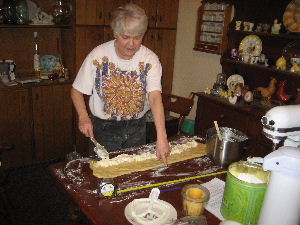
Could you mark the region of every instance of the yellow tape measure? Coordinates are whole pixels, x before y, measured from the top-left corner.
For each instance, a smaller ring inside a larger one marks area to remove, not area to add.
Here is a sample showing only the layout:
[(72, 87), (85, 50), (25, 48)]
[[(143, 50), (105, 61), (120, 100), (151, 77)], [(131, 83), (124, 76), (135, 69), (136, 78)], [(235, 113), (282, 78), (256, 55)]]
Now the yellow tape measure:
[(179, 182), (191, 180), (205, 177), (217, 175), (227, 173), (227, 171), (222, 171), (218, 172), (207, 174), (191, 177), (180, 179), (169, 181), (167, 181), (159, 183), (153, 184), (137, 187), (125, 189), (117, 191), (117, 195), (118, 194), (131, 191), (139, 190), (152, 187), (155, 187), (168, 184), (177, 183)]

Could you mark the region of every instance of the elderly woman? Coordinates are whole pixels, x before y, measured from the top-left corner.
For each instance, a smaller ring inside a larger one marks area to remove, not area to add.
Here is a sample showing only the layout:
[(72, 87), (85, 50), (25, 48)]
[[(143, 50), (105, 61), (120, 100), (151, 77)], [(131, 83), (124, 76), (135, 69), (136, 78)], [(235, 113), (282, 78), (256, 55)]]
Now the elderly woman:
[[(147, 29), (148, 21), (145, 11), (135, 4), (130, 3), (122, 7), (117, 8), (113, 13), (113, 18), (111, 24), (114, 34), (115, 40), (110, 41), (100, 45), (93, 49), (88, 55), (84, 61), (74, 81), (71, 91), (72, 100), (78, 114), (79, 122), (79, 130), (87, 137), (95, 137), (109, 151), (115, 151), (121, 149), (145, 144), (146, 136), (146, 130), (145, 113), (151, 108), (156, 128), (157, 138), (156, 149), (157, 157), (166, 164), (170, 149), (167, 139), (164, 114), (161, 95), (161, 81), (162, 69), (158, 57), (149, 49), (142, 45), (143, 37)], [(89, 116), (85, 104), (83, 94), (90, 95), (89, 104), (91, 115)], [(91, 147), (90, 154), (92, 154)]]

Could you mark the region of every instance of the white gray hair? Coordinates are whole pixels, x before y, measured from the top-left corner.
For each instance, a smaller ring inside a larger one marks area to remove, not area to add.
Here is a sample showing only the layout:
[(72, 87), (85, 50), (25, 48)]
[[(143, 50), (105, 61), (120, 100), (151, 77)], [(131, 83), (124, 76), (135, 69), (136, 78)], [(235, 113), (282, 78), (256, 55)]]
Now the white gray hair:
[(143, 34), (146, 32), (148, 24), (148, 20), (147, 16), (145, 12), (142, 8), (135, 4), (131, 3), (130, 3), (118, 8), (112, 13), (112, 19), (111, 26), (114, 32), (115, 33), (120, 34), (124, 34), (124, 32), (127, 32), (137, 34)]

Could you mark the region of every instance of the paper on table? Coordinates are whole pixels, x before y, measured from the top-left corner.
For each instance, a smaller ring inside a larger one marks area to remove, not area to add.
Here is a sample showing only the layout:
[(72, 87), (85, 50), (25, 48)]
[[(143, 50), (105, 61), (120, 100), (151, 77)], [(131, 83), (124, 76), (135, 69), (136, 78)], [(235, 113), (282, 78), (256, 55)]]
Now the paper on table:
[(221, 220), (224, 220), (224, 218), (221, 214), (220, 210), (223, 196), (223, 194), (225, 187), (225, 182), (217, 178), (213, 178), (211, 181), (201, 184), (210, 191), (210, 198), (205, 208), (210, 212)]

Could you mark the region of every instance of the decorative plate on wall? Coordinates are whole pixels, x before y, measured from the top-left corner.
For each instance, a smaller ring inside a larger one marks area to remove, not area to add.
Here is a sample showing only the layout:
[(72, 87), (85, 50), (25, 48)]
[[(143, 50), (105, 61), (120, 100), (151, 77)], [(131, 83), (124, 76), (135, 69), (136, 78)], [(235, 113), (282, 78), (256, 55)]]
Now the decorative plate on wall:
[(239, 51), (242, 52), (243, 55), (260, 56), (262, 49), (262, 42), (260, 38), (256, 35), (249, 35), (245, 37), (244, 38), (240, 43), (239, 47)]

